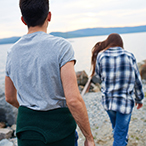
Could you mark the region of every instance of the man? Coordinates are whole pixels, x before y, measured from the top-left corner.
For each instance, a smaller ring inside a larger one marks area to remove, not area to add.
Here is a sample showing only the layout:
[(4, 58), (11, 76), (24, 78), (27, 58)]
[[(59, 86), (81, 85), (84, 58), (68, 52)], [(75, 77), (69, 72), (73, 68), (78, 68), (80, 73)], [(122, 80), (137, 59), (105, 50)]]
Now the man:
[(80, 128), (82, 132), (85, 137), (85, 146), (95, 146), (91, 131), (86, 108), (83, 100), (79, 92), (75, 73), (74, 68), (75, 61), (74, 56), (74, 52), (69, 42), (62, 38), (55, 37), (47, 34), (48, 23), (51, 19), (51, 12), (49, 12), (49, 0), (20, 0), (20, 7), (22, 15), (21, 21), (28, 27), (28, 33), (21, 38), (18, 42), (14, 44), (7, 56), (6, 70), (5, 85), (5, 91), (6, 101), (14, 106), (18, 109), (17, 128), (16, 132), (19, 146), (41, 146), (75, 146), (75, 130), (76, 126), (74, 119)]

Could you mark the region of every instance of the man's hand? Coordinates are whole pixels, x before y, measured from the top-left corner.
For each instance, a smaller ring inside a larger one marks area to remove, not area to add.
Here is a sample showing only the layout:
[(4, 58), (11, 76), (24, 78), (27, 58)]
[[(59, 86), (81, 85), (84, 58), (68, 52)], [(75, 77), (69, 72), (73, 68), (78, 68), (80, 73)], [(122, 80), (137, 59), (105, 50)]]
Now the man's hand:
[(90, 141), (86, 139), (84, 143), (84, 146), (95, 146), (94, 140), (92, 140)]
[(138, 107), (136, 108), (139, 109), (144, 105), (141, 103), (136, 103), (134, 104)]

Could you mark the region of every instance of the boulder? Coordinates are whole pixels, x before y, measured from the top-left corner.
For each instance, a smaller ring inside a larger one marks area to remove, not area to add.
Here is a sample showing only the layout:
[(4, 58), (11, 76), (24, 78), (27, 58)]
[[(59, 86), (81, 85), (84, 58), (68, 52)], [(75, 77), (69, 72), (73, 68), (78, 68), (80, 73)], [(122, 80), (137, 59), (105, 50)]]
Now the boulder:
[(80, 85), (78, 86), (80, 93), (81, 93), (84, 88), (84, 86)]
[(88, 80), (88, 76), (87, 73), (83, 70), (84, 71), (80, 71), (76, 72), (77, 81), (78, 85), (86, 86), (85, 85)]
[(97, 84), (97, 83), (101, 84), (101, 81), (99, 77), (100, 76), (94, 75), (91, 80), (92, 83)]
[(146, 60), (141, 61), (143, 62), (138, 63), (139, 73), (140, 71), (141, 78), (146, 80)]
[(14, 146), (18, 146), (17, 142), (17, 138), (16, 137), (14, 138), (9, 139), (11, 143), (12, 141), (13, 145)]
[(100, 92), (100, 88), (98, 86), (93, 83), (90, 84), (89, 92)]
[(13, 143), (6, 139), (4, 139), (0, 141), (0, 146), (14, 146)]
[(13, 124), (11, 127), (12, 130), (16, 131), (16, 124)]
[(0, 128), (0, 140), (4, 139), (8, 139), (12, 137), (13, 130), (12, 129), (8, 127), (9, 128)]
[(4, 122), (11, 126), (12, 125), (16, 123), (17, 116), (18, 110), (14, 107), (5, 101), (5, 96), (4, 95), (0, 97), (0, 122)]
[(5, 128), (6, 127), (6, 123), (4, 122), (0, 122), (0, 128)]
[(0, 98), (4, 96), (4, 91), (1, 87), (0, 90)]
[(13, 136), (16, 137), (16, 124), (15, 124), (11, 126), (11, 128), (13, 131)]
[(92, 84), (93, 82), (92, 87), (94, 83), (96, 85), (93, 89), (94, 92), (99, 92), (101, 89), (101, 81), (99, 77), (100, 76), (94, 75), (91, 80), (91, 82)]

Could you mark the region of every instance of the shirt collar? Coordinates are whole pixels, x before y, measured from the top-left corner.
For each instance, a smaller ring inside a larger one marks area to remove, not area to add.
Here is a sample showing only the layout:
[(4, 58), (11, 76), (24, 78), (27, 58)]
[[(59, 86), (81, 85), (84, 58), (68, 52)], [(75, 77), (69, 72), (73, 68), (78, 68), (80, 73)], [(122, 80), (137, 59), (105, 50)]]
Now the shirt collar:
[(106, 50), (114, 51), (123, 50), (123, 48), (121, 47), (111, 47), (108, 49)]

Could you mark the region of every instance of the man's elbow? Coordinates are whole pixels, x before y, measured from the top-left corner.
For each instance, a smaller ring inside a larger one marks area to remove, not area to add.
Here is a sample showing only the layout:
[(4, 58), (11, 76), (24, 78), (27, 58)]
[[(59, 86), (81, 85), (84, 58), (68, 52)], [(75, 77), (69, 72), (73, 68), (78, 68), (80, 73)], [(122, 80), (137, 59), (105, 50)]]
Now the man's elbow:
[(67, 105), (70, 107), (75, 107), (80, 106), (81, 103), (82, 105), (83, 100), (81, 96), (77, 96), (79, 97), (71, 97), (67, 99)]
[(12, 100), (13, 99), (5, 95), (5, 98), (6, 102), (10, 103), (8, 104), (13, 104), (14, 101)]

